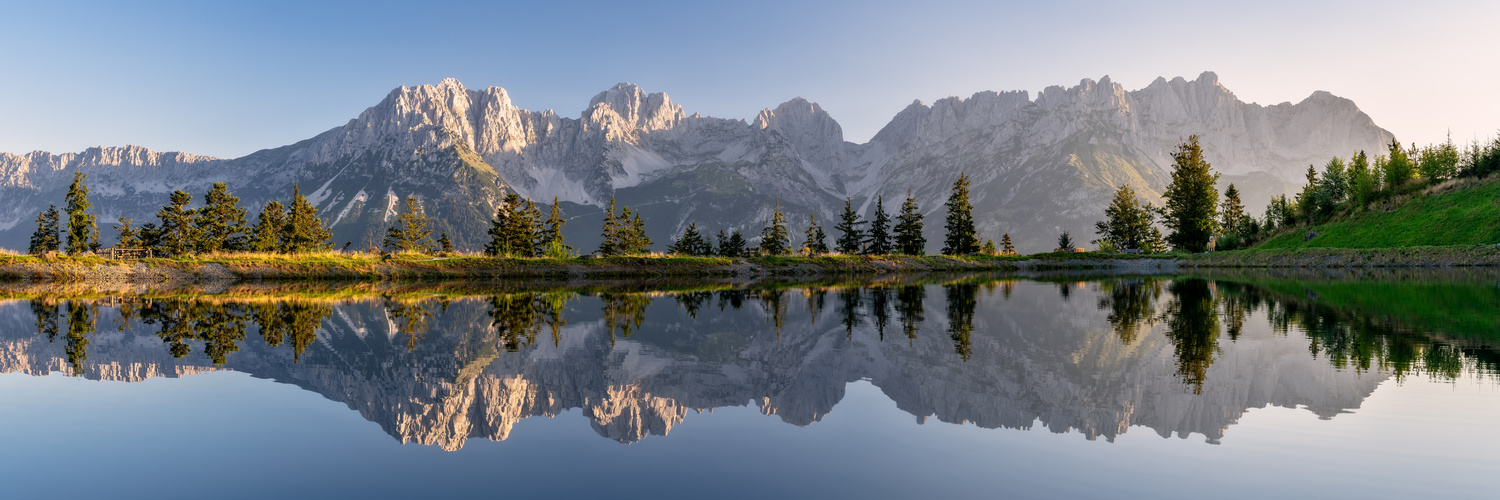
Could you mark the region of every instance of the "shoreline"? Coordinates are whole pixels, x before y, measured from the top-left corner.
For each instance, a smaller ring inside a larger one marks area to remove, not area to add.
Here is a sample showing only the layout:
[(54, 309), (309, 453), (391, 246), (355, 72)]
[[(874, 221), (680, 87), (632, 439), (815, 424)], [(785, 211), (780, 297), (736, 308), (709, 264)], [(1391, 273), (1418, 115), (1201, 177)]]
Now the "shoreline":
[(384, 258), (362, 254), (324, 254), (240, 257), (232, 255), (197, 258), (120, 261), (94, 257), (0, 256), (0, 282), (140, 285), (169, 287), (205, 283), (262, 283), (333, 282), (356, 283), (538, 279), (571, 281), (664, 279), (729, 280), (757, 280), (778, 278), (867, 277), (906, 274), (966, 272), (1002, 272), (1020, 275), (1058, 271), (1085, 271), (1112, 274), (1172, 274), (1198, 269), (1333, 269), (1396, 268), (1400, 269), (1500, 267), (1500, 249), (1492, 245), (1366, 249), (1315, 248), (1266, 250), (1253, 249), (1189, 255), (1131, 255), (1088, 253), (1054, 253), (1023, 256), (898, 256), (753, 257), (749, 258), (631, 256), (596, 259), (533, 259), (460, 256), (438, 257), (408, 255)]

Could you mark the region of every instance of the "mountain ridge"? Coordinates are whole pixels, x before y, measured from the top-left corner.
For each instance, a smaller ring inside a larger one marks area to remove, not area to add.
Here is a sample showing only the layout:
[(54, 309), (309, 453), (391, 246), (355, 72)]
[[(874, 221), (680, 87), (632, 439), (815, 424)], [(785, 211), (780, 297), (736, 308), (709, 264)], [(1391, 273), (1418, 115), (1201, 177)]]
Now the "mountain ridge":
[(125, 216), (145, 221), (166, 199), (145, 199), (181, 188), (200, 195), (213, 182), (227, 182), (254, 212), (268, 200), (288, 197), (293, 184), (300, 185), (333, 228), (336, 243), (376, 245), (397, 199), (410, 195), (422, 198), (440, 231), (448, 231), (461, 248), (477, 248), (497, 202), (510, 190), (545, 203), (556, 197), (576, 223), (567, 228), (569, 241), (586, 252), (598, 239), (593, 223), (609, 199), (642, 209), (658, 248), (690, 221), (709, 231), (724, 229), (756, 234), (774, 206), (780, 204), (797, 232), (809, 214), (828, 220), (850, 199), (867, 212), (881, 196), (890, 211), (909, 190), (929, 215), (935, 214), (960, 171), (973, 177), (976, 222), (984, 239), (1009, 233), (1024, 247), (1044, 247), (1060, 229), (1085, 235), (1115, 187), (1130, 184), (1154, 202), (1166, 185), (1171, 149), (1192, 133), (1200, 136), (1211, 162), (1230, 179), (1263, 179), (1266, 172), (1287, 184), (1241, 190), (1279, 195), (1297, 182), (1306, 165), (1362, 149), (1375, 150), (1393, 137), (1348, 100), (1320, 90), (1300, 102), (1266, 106), (1240, 101), (1208, 71), (1193, 80), (1159, 78), (1140, 90), (1128, 91), (1107, 76), (1070, 87), (1050, 86), (1031, 98), (1029, 91), (985, 92), (909, 104), (866, 143), (845, 141), (840, 124), (817, 103), (798, 97), (761, 111), (752, 121), (688, 114), (664, 92), (651, 93), (625, 82), (595, 95), (577, 118), (516, 107), (503, 87), (470, 90), (451, 77), (434, 85), (402, 86), (343, 125), (294, 144), (226, 160), (177, 152), (157, 153), (138, 146), (92, 148), (82, 153), (0, 155), (0, 247), (21, 245), (38, 210), (58, 202), (72, 171), (87, 171), (103, 221)]

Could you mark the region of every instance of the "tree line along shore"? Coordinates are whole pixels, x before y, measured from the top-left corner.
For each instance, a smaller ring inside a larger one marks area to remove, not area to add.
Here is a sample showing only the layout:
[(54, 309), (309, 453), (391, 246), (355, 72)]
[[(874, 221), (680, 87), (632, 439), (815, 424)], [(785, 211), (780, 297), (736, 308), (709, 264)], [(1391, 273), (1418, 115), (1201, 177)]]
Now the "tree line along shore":
[[(1239, 266), (1398, 265), (1413, 252), (1362, 253), (1325, 248), (1313, 253), (1322, 259), (1295, 258), (1295, 253), (1269, 251), (1256, 245), (1283, 242), (1306, 229), (1353, 218), (1379, 218), (1393, 207), (1454, 192), (1487, 193), (1500, 169), (1500, 139), (1460, 149), (1451, 142), (1419, 148), (1392, 141), (1388, 153), (1371, 159), (1365, 152), (1330, 160), (1321, 173), (1309, 166), (1308, 183), (1297, 197), (1274, 197), (1260, 219), (1246, 212), (1232, 183), (1221, 196), (1214, 185), (1218, 177), (1206, 159), (1195, 135), (1173, 152), (1173, 171), (1160, 208), (1143, 201), (1129, 185), (1120, 187), (1096, 227), (1095, 252), (1075, 247), (1072, 235), (1062, 231), (1054, 253), (1019, 256), (1006, 233), (999, 243), (979, 240), (972, 215), (968, 176), (960, 173), (945, 204), (943, 259), (925, 259), (924, 217), (910, 192), (893, 218), (880, 198), (869, 221), (858, 213), (849, 199), (834, 229), (839, 233), (832, 246), (815, 215), (796, 246), (778, 204), (754, 242), (738, 231), (705, 236), (692, 222), (669, 244), (666, 253), (653, 253), (641, 214), (610, 200), (601, 230), (603, 241), (597, 250), (582, 256), (563, 240), (565, 220), (555, 199), (546, 218), (534, 201), (511, 192), (498, 206), (482, 253), (455, 251), (446, 232), (434, 236), (420, 199), (408, 196), (379, 247), (351, 251), (349, 242), (337, 251), (316, 210), (294, 185), (291, 203), (268, 202), (253, 225), (225, 183), (215, 183), (195, 209), (192, 194), (176, 190), (156, 215), (157, 221), (136, 228), (132, 219), (118, 220), (112, 255), (150, 256), (152, 262), (172, 262), (184, 266), (219, 263), (275, 269), (298, 268), (294, 274), (371, 274), (377, 262), (385, 264), (385, 274), (502, 275), (528, 266), (543, 274), (641, 266), (653, 273), (693, 272), (700, 273), (734, 272), (745, 266), (799, 272), (972, 269), (976, 267), (1016, 268), (1016, 262), (1074, 260), (1078, 266), (1099, 265), (1101, 260), (1169, 257), (1200, 266)], [(36, 275), (37, 266), (60, 265), (62, 255), (79, 264), (98, 261), (102, 234), (88, 198), (87, 174), (76, 172), (61, 211), (54, 205), (40, 213), (27, 253), (39, 261), (11, 255), (0, 275)], [(1483, 251), (1427, 251), (1411, 265), (1496, 265)], [(1500, 231), (1500, 220), (1472, 221)], [(1224, 251), (1250, 248), (1256, 256)], [(1303, 241), (1321, 236), (1312, 230)], [(268, 278), (279, 273), (262, 270)]]

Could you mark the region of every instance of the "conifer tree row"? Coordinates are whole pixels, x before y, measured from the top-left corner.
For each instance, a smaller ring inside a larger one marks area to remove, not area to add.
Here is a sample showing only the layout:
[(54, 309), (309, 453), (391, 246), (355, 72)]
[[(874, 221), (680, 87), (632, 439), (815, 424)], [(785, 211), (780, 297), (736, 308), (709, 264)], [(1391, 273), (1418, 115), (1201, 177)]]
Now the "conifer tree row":
[(695, 222), (689, 224), (681, 236), (674, 241), (668, 248), (668, 252), (681, 255), (696, 256), (709, 256), (714, 255), (715, 251), (714, 247), (698, 230)]
[[(562, 227), (567, 223), (562, 216), (558, 201), (555, 197), (547, 220), (542, 220), (540, 211), (533, 200), (523, 198), (518, 194), (513, 192), (508, 194), (498, 207), (489, 232), (490, 240), (486, 245), (484, 251), (486, 255), (510, 257), (567, 257), (572, 248), (563, 243)], [(605, 221), (607, 226), (611, 223), (611, 217)]]

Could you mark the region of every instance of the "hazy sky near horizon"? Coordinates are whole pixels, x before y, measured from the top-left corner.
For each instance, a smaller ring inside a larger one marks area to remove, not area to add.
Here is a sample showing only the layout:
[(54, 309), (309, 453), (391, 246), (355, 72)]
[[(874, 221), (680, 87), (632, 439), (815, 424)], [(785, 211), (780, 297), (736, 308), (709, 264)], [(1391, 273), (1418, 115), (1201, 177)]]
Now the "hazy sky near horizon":
[(1456, 141), (1493, 136), (1500, 127), (1500, 50), (1492, 30), (1500, 23), (1500, 1), (1264, 1), (1250, 2), (1148, 1), (1047, 2), (887, 1), (775, 1), (744, 2), (244, 2), (0, 2), (0, 152), (78, 151), (94, 145), (134, 145), (230, 158), (295, 142), (348, 122), (398, 86), (428, 84), (453, 76), (472, 88), (505, 87), (517, 106), (577, 117), (593, 95), (619, 82), (634, 82), (649, 92), (666, 92), (689, 113), (748, 119), (797, 95), (819, 103), (843, 126), (847, 140), (863, 143), (915, 98), (926, 102), (988, 90), (1037, 90), (1107, 76), (1132, 91), (1160, 76), (1193, 78), (1209, 69), (1242, 100), (1267, 104), (1300, 101), (1317, 89), (1348, 98), (1404, 142), (1439, 142), (1451, 130)]

